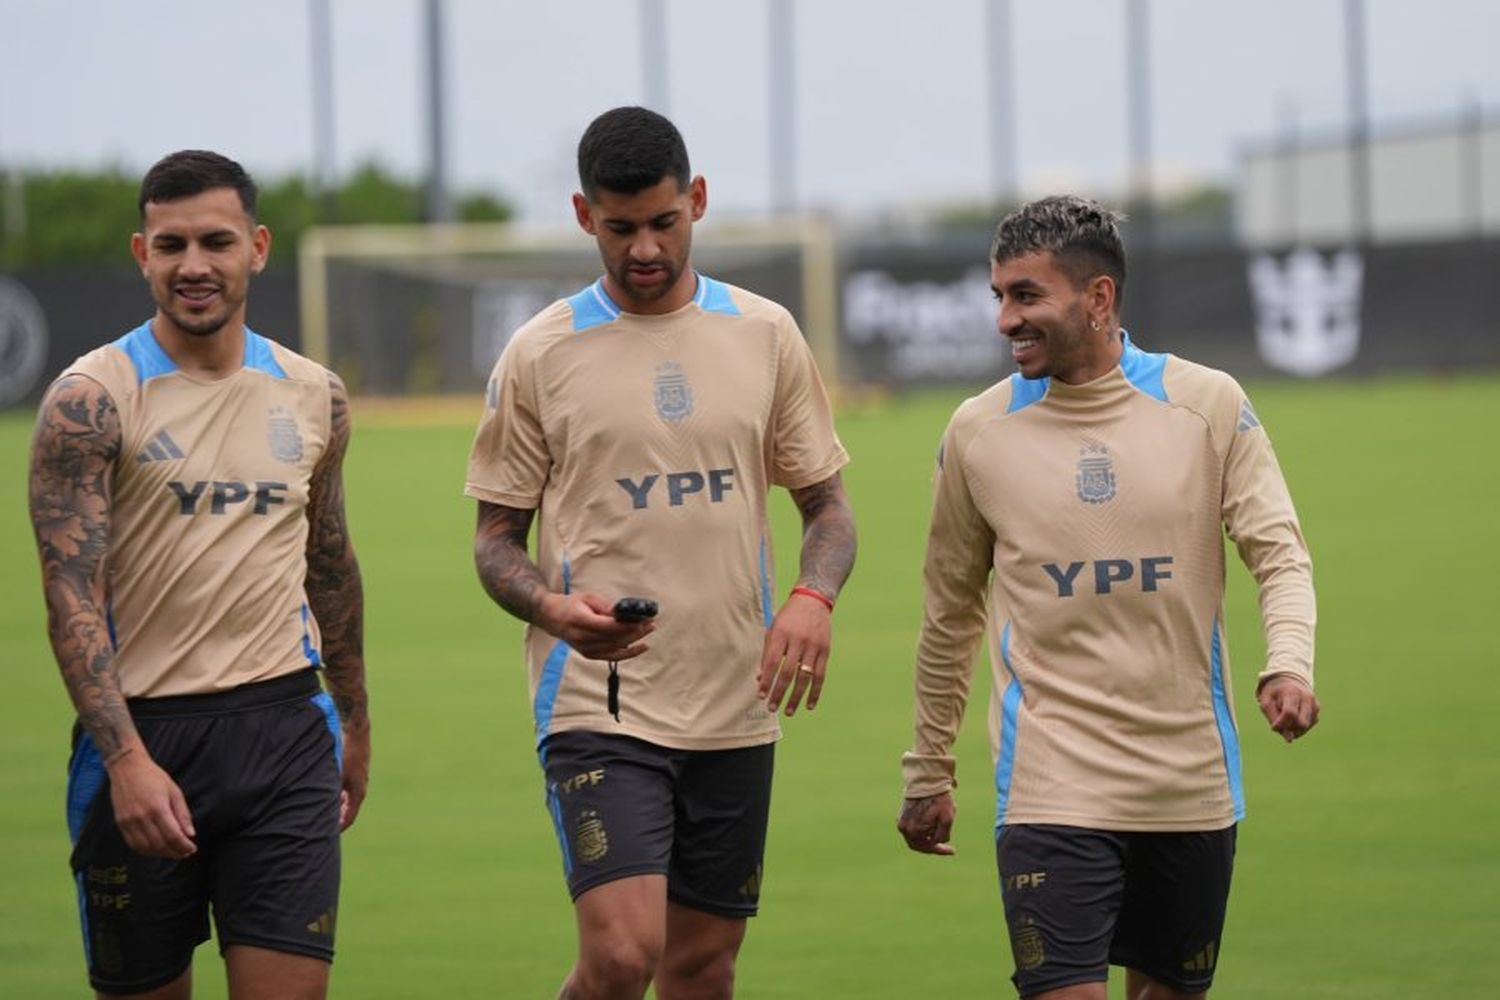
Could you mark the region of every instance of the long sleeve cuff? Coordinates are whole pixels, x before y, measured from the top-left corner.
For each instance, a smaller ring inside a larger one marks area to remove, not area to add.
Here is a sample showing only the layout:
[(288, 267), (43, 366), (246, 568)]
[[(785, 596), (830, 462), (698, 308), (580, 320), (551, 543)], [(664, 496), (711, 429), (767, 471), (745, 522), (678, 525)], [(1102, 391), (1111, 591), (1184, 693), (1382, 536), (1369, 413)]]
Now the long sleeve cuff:
[(901, 757), (905, 798), (923, 798), (949, 791), (956, 786), (956, 758), (949, 755), (929, 755), (907, 752)]

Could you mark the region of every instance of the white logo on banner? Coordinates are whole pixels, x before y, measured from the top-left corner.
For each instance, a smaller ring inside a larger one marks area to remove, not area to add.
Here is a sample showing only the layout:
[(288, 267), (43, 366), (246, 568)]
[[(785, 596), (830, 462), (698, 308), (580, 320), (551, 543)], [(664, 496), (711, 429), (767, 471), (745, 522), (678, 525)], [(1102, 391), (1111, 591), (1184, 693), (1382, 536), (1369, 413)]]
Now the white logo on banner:
[(21, 401), (34, 386), (44, 367), (47, 355), (48, 333), (44, 314), (35, 297), (21, 283), (0, 275), (0, 408)]
[(903, 282), (881, 270), (864, 270), (851, 273), (844, 282), (843, 307), (844, 324), (850, 341), (856, 345), (889, 344), (887, 375), (900, 379), (990, 377), (1008, 362), (1009, 355), (996, 328), (996, 311), (987, 267), (973, 267), (953, 282), (919, 281)]
[(1317, 377), (1351, 362), (1358, 353), (1363, 261), (1358, 252), (1343, 249), (1325, 262), (1320, 253), (1304, 247), (1289, 254), (1281, 266), (1271, 254), (1256, 255), (1249, 264), (1249, 277), (1257, 314), (1257, 342), (1261, 356), (1268, 365), (1304, 377)]

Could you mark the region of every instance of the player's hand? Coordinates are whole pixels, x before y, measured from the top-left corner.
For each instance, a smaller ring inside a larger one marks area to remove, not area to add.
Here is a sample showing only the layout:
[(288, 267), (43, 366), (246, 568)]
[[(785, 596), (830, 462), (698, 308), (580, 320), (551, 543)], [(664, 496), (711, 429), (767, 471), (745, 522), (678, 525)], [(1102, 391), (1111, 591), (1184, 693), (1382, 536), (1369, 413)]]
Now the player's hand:
[(1289, 743), (1304, 735), (1317, 724), (1320, 712), (1320, 704), (1314, 693), (1306, 684), (1291, 676), (1273, 676), (1264, 682), (1257, 693), (1257, 701), (1272, 730), (1278, 733)]
[(955, 849), (950, 842), (953, 823), (956, 815), (956, 805), (950, 792), (943, 792), (936, 795), (918, 798), (908, 798), (904, 800), (897, 827), (910, 849), (917, 852), (947, 856), (955, 854)]
[(107, 766), (115, 821), (129, 849), (144, 855), (180, 860), (193, 855), (197, 849), (193, 839), (196, 835), (191, 815), (181, 790), (168, 774), (153, 761), (143, 746), (137, 745), (119, 755)]
[(775, 617), (766, 635), (757, 680), (757, 691), (773, 715), (786, 697), (786, 716), (792, 716), (805, 696), (809, 712), (817, 706), (824, 683), (831, 644), (831, 610), (814, 597), (793, 593)]
[(369, 779), (371, 747), (369, 722), (367, 718), (363, 723), (352, 727), (347, 724), (342, 725), (343, 745), (342, 776), (342, 789), (340, 797), (340, 832), (349, 828), (356, 819), (367, 793)]
[(590, 659), (620, 661), (638, 656), (650, 647), (642, 640), (656, 629), (655, 619), (633, 623), (616, 621), (612, 612), (614, 602), (592, 593), (583, 592), (571, 594), (550, 594), (543, 600), (536, 624), (550, 634), (564, 641), (583, 656)]

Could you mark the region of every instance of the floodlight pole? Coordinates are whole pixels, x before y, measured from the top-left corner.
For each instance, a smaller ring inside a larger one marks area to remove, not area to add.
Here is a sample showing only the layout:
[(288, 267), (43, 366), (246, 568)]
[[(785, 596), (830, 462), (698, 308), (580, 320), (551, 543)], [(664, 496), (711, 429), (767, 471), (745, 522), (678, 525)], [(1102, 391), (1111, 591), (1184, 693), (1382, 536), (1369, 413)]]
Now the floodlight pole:
[(427, 104), (428, 174), (426, 188), (426, 222), (451, 222), (452, 212), (446, 180), (444, 101), (443, 78), (444, 63), (443, 50), (443, 0), (425, 0), (424, 20), (427, 79)]
[(1373, 238), (1373, 219), (1368, 112), (1368, 76), (1366, 58), (1365, 17), (1364, 0), (1345, 0), (1345, 50), (1349, 130), (1351, 234), (1353, 244), (1364, 244)]
[(313, 120), (313, 159), (312, 184), (319, 208), (319, 222), (332, 222), (336, 214), (336, 192), (337, 186), (335, 148), (330, 0), (309, 0)]
[(789, 215), (796, 211), (796, 110), (794, 12), (791, 0), (769, 0), (768, 44), (769, 50), (771, 197), (773, 215)]
[(1019, 200), (1017, 171), (1012, 28), (1012, 12), (1010, 0), (991, 0), (985, 6), (987, 14), (987, 61), (989, 73), (989, 111), (991, 195), (997, 205), (1002, 207)]
[(663, 115), (668, 115), (669, 76), (667, 32), (664, 5), (665, 0), (639, 0), (643, 89), (645, 106)]
[(1129, 169), (1129, 199), (1134, 231), (1138, 235), (1133, 250), (1136, 277), (1131, 286), (1132, 325), (1147, 331), (1155, 324), (1154, 276), (1157, 253), (1156, 217), (1152, 186), (1150, 36), (1150, 0), (1125, 0)]

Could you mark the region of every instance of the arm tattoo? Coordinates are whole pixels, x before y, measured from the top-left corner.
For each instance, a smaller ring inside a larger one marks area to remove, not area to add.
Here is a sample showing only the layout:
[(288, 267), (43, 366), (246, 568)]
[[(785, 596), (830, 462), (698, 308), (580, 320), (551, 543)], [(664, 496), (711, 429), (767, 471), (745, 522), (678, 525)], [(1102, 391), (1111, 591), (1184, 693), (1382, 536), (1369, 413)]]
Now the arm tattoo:
[(535, 512), (479, 501), (475, 541), (475, 564), (482, 584), (487, 593), (506, 611), (528, 623), (535, 622), (543, 599), (550, 591), (545, 579), (527, 553), (527, 537)]
[(352, 433), (347, 393), (340, 379), (330, 372), (331, 421), (328, 445), (312, 474), (309, 494), (306, 590), (309, 604), (321, 631), (323, 664), (329, 693), (345, 726), (357, 727), (369, 724), (363, 653), (363, 605), (362, 582), (346, 519), (341, 465)]
[(93, 380), (75, 375), (62, 378), (50, 389), (42, 403), (32, 443), (29, 473), (29, 508), (41, 565), (50, 643), (82, 726), (91, 735), (103, 759), (108, 762), (135, 739), (135, 731), (115, 668), (113, 647), (105, 614), (107, 603), (106, 567), (111, 519), (112, 472), (121, 447), (119, 412), (109, 394)]
[(801, 514), (804, 528), (801, 553), (799, 585), (816, 590), (834, 600), (850, 574), (854, 563), (857, 546), (854, 519), (839, 474), (835, 474), (828, 479), (810, 486), (789, 491)]

